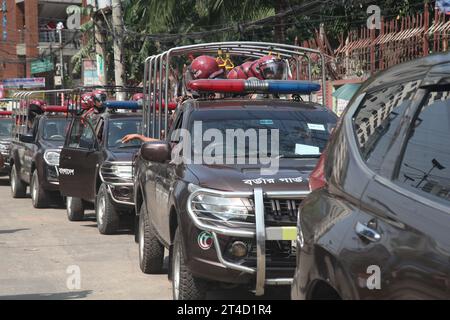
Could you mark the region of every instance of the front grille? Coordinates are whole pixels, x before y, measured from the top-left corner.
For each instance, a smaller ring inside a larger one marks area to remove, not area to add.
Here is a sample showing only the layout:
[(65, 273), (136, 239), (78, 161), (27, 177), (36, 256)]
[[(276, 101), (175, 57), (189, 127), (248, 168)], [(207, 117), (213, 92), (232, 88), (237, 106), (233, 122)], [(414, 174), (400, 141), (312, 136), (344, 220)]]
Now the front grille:
[[(133, 184), (132, 169), (132, 162), (105, 162), (102, 166), (100, 171), (103, 182), (110, 184)], [(122, 174), (118, 172), (118, 171), (122, 171)]]
[(0, 153), (4, 156), (8, 157), (9, 156), (10, 148), (10, 143), (0, 143)]
[(266, 226), (294, 226), (296, 225), (298, 210), (301, 200), (272, 199), (264, 199), (265, 220)]
[[(296, 249), (291, 241), (266, 241), (266, 252), (265, 256), (266, 260), (266, 270), (268, 278), (287, 277), (292, 277), (296, 266)], [(257, 267), (256, 256), (257, 256), (256, 249), (256, 245), (252, 243), (248, 254), (244, 261), (244, 265), (250, 267), (255, 268)]]

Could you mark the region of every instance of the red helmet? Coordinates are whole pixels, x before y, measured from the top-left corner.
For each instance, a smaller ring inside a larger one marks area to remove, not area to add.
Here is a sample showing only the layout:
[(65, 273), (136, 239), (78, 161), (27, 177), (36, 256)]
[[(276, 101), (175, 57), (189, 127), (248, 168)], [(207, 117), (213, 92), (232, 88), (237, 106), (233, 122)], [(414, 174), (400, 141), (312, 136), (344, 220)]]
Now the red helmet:
[(247, 79), (253, 77), (257, 77), (257, 76), (252, 69), (253, 65), (257, 63), (257, 61), (248, 61), (239, 66), (236, 67), (231, 70), (230, 71), (227, 76), (228, 79)]
[(94, 97), (93, 93), (86, 93), (81, 96), (81, 106), (83, 110), (87, 110), (93, 108), (95, 105)]
[(262, 80), (266, 79), (270, 80), (271, 79), (275, 79), (279, 80), (282, 79), (286, 71), (286, 66), (285, 61), (278, 57), (270, 55), (268, 55), (259, 59), (251, 66), (251, 70), (252, 70), (256, 78)]
[(142, 93), (136, 93), (132, 96), (131, 100), (133, 101), (137, 101), (144, 100), (144, 94)]
[(106, 101), (107, 97), (106, 92), (103, 90), (95, 90), (92, 93), (94, 101), (102, 102)]
[(40, 107), (44, 106), (46, 103), (45, 101), (37, 99), (32, 99), (34, 100), (30, 100), (29, 105), (34, 105)]
[(214, 57), (204, 55), (198, 57), (193, 60), (189, 68), (189, 70), (193, 79), (212, 79), (217, 77), (223, 74), (224, 70), (218, 66), (219, 65)]
[(46, 104), (45, 101), (34, 99), (35, 100), (30, 100), (28, 106), (28, 114), (30, 118), (32, 118), (36, 115), (42, 114), (44, 113), (44, 109), (43, 109)]

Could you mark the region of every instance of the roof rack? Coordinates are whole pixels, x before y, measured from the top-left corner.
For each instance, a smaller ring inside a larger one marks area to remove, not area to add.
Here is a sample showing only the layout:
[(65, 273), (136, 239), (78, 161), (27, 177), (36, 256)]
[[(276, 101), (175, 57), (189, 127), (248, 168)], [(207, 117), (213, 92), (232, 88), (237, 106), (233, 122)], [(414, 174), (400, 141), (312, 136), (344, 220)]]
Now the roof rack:
[[(68, 112), (69, 108), (67, 107), (69, 104), (68, 102), (74, 93), (74, 89), (58, 89), (56, 90), (46, 90), (24, 91), (16, 91), (12, 96), (13, 101), (12, 114), (15, 119), (13, 130), (13, 136), (20, 134), (26, 134), (27, 130), (26, 125), (29, 115), (29, 107), (33, 100), (39, 101), (42, 100), (43, 105), (41, 106), (42, 112)], [(62, 111), (61, 108), (66, 108), (68, 111)], [(61, 111), (56, 111), (57, 109)]]
[[(171, 87), (169, 74), (172, 66), (171, 64), (172, 58), (182, 56), (206, 54), (217, 54), (221, 52), (232, 57), (258, 58), (271, 54), (276, 54), (284, 59), (288, 59), (290, 63), (294, 63), (296, 67), (295, 79), (300, 80), (301, 76), (301, 69), (306, 65), (307, 80), (312, 82), (312, 54), (320, 58), (322, 91), (324, 102), (326, 95), (326, 90), (325, 57), (320, 51), (291, 45), (263, 42), (220, 42), (199, 44), (177, 47), (171, 49), (162, 53), (148, 57), (145, 61), (143, 85), (144, 94), (143, 119), (143, 132), (145, 135), (161, 139), (161, 130), (156, 130), (156, 128), (163, 128), (167, 133), (169, 108), (165, 107), (163, 101), (169, 101), (169, 91)], [(163, 118), (164, 116), (164, 126), (161, 126)]]

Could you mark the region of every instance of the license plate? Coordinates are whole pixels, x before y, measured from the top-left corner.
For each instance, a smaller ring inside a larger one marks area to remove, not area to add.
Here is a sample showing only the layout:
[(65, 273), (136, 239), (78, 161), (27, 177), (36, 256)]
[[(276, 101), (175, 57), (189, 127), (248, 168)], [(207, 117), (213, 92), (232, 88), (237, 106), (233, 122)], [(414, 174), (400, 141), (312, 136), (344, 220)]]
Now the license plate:
[(270, 227), (266, 228), (266, 240), (278, 240), (295, 241), (297, 236), (297, 228), (295, 227)]

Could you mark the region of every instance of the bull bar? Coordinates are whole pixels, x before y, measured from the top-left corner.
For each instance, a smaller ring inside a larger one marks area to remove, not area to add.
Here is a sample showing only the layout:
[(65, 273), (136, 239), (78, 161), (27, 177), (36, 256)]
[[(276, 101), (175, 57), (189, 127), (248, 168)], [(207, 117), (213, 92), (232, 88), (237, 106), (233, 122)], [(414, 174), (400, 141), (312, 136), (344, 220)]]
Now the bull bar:
[[(280, 192), (276, 191), (264, 192), (262, 188), (256, 188), (251, 192), (224, 192), (210, 189), (198, 188), (193, 191), (188, 198), (187, 205), (187, 211), (194, 224), (197, 228), (211, 233), (219, 262), (227, 268), (250, 274), (256, 275), (256, 280), (255, 293), (257, 296), (264, 295), (265, 285), (291, 285), (293, 278), (278, 278), (266, 279), (266, 266), (265, 245), (267, 240), (286, 240), (279, 236), (280, 232), (282, 234), (283, 228), (297, 228), (295, 227), (265, 227), (264, 198), (272, 199), (274, 198), (281, 199), (304, 199), (311, 191), (296, 191)], [(254, 230), (222, 227), (209, 224), (197, 215), (192, 208), (192, 203), (195, 197), (200, 194), (208, 194), (216, 197), (231, 198), (253, 198), (254, 202), (255, 223), (246, 223), (254, 226)], [(256, 268), (252, 268), (228, 261), (223, 257), (217, 235), (218, 234), (235, 237), (255, 239), (256, 243)]]

